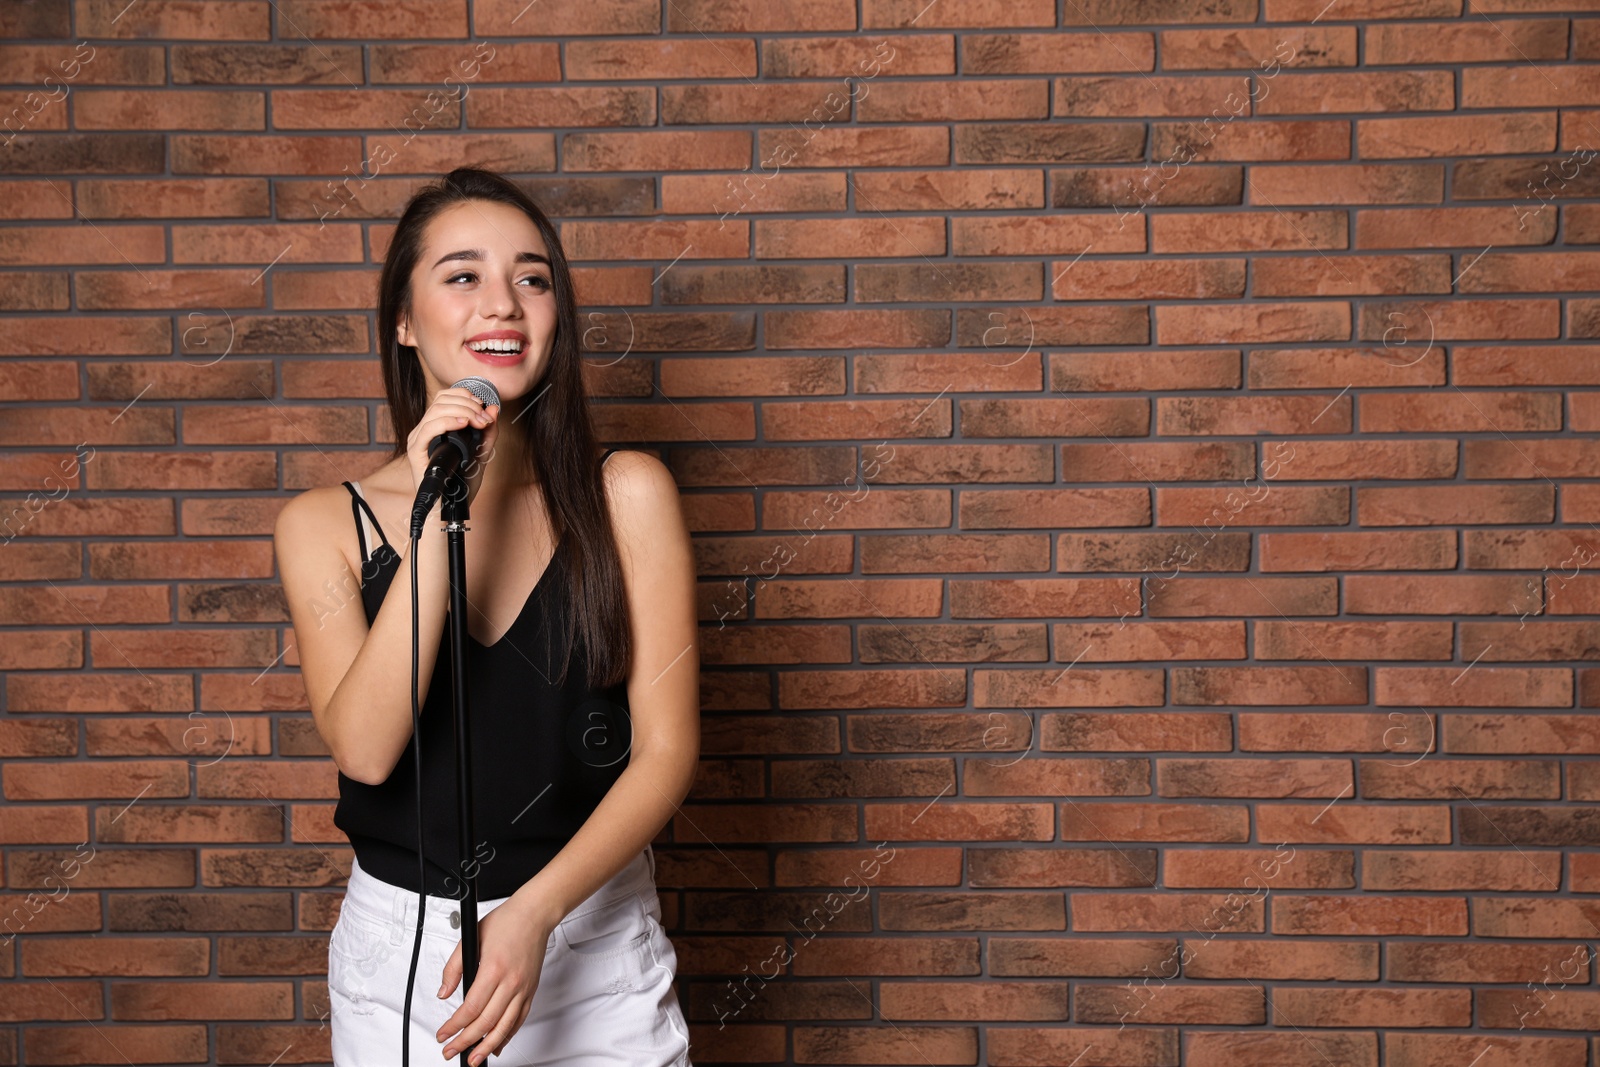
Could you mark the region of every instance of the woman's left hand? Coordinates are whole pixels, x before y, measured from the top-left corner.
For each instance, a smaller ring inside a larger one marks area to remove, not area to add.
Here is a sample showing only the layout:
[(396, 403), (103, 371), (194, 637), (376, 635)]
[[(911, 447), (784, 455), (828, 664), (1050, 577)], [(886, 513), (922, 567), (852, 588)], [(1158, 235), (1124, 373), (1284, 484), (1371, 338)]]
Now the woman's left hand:
[[(455, 1035), (443, 1052), (444, 1058), (452, 1059), (463, 1050), (478, 1044), (468, 1063), (483, 1064), (491, 1053), (498, 1055), (526, 1019), (540, 979), (548, 939), (554, 928), (540, 922), (514, 897), (481, 918), (478, 926), (480, 957), (477, 973), (461, 1005), (438, 1031), (437, 1038), (442, 1042)], [(463, 974), (462, 945), (458, 942), (444, 969), (440, 997), (448, 997), (458, 985)]]

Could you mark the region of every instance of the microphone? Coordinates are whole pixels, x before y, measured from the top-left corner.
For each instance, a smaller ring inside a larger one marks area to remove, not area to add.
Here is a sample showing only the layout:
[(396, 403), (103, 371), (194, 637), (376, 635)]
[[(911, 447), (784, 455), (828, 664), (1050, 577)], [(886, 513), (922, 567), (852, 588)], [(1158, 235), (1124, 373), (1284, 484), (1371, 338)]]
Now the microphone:
[[(451, 430), (435, 437), (429, 446), (429, 465), (421, 482), (411, 516), (411, 535), (413, 539), (420, 538), (428, 514), (443, 491), (445, 480), (473, 458), (482, 440), (483, 430), (470, 424), (465, 427)], [(456, 381), (451, 388), (467, 388), (485, 407), (501, 403), (495, 385), (483, 377), (472, 376)]]

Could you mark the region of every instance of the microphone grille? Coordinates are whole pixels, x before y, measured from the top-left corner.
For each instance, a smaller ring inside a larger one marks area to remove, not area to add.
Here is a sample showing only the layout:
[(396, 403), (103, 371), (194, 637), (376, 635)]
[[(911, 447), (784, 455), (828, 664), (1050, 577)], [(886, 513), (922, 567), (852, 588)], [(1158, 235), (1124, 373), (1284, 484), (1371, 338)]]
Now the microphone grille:
[(466, 388), (475, 395), (485, 407), (500, 404), (500, 400), (496, 387), (487, 379), (477, 376), (470, 376), (454, 383), (452, 388)]

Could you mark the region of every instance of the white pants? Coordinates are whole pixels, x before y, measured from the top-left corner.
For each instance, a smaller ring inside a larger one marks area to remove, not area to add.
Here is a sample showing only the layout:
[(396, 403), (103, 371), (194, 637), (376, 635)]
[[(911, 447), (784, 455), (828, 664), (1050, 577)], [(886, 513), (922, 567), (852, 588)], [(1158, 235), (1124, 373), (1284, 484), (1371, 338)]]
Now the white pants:
[[(486, 1067), (613, 1067), (689, 1067), (687, 1027), (673, 987), (677, 955), (660, 922), (653, 851), (648, 847), (625, 868), (558, 924), (547, 942), (542, 974), (526, 1021), (508, 1040), (502, 1054), (488, 1056)], [(406, 984), (415, 936), (418, 895), (375, 878), (354, 862), (340, 914), (330, 939), (328, 976), (332, 1054), (335, 1067), (399, 1067)], [(463, 1002), (464, 980), (445, 1001), (437, 997), (445, 964), (459, 942), (459, 901), (429, 894), (411, 1009), (409, 1060), (413, 1066), (446, 1065), (436, 1033)], [(509, 897), (478, 901), (479, 921)], [(449, 1064), (461, 1063), (459, 1049)]]

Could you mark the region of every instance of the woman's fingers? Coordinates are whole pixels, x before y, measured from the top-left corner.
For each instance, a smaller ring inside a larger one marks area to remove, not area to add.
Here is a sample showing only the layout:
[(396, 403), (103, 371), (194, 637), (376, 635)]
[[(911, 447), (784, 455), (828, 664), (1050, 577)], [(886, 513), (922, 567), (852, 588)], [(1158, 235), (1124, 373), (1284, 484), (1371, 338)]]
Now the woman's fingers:
[(480, 1064), (485, 1061), (490, 1053), (499, 1054), (515, 1029), (520, 1026), (523, 1013), (519, 1005), (520, 993), (514, 993), (508, 1002), (499, 1014), (498, 1021), (490, 1032), (485, 1035), (479, 1046), (480, 1051), (469, 1060), (474, 1064)]
[(458, 983), (462, 967), (461, 963), (462, 953), (461, 943), (458, 942), (447, 962), (442, 973), (441, 985), (438, 997), (442, 999), (448, 996)]
[[(492, 1043), (483, 1041), (499, 1026), (506, 1023), (509, 1005), (516, 995), (519, 983), (514, 975), (506, 974), (497, 983), (488, 995), (484, 1009), (466, 1018), (459, 1026), (459, 1030), (444, 1050), (444, 1057), (453, 1057), (462, 1050), (483, 1044), (469, 1059), (469, 1063), (477, 1064), (486, 1059)], [(457, 1015), (471, 1009), (471, 999), (479, 984), (475, 981)], [(453, 1019), (446, 1022), (444, 1029), (447, 1033), (453, 1025)]]
[(484, 428), (484, 437), (483, 441), (484, 451), (488, 452), (498, 433), (498, 425), (499, 405), (494, 405), (480, 413), (483, 420), (481, 424)]
[[(520, 1029), (530, 1013), (531, 1009), (531, 995), (516, 1012), (514, 1025), (510, 1027), (510, 1030), (493, 1050), (495, 1055), (503, 1055), (505, 1049), (509, 1042), (511, 1035)], [(512, 1018), (512, 1013), (508, 1010), (506, 1018)]]
[(440, 405), (430, 410), (412, 431), (410, 443), (413, 448), (420, 448), (430, 443), (439, 436), (450, 431), (475, 426), (485, 431), (494, 424), (498, 411), (491, 413), (485, 409), (473, 398), (458, 404)]
[[(452, 424), (445, 430), (469, 421), (481, 426), (488, 424), (492, 419), (479, 399), (465, 389), (441, 391), (435, 398), (416, 429), (420, 431), (444, 421)], [(437, 433), (428, 433), (429, 440)]]

